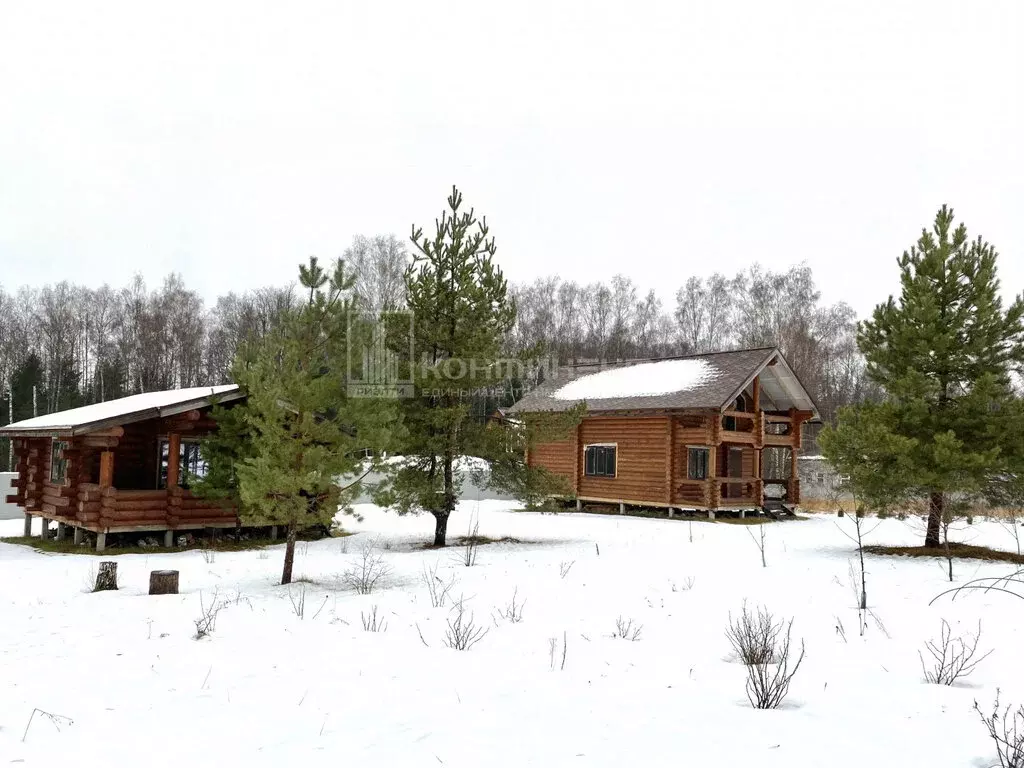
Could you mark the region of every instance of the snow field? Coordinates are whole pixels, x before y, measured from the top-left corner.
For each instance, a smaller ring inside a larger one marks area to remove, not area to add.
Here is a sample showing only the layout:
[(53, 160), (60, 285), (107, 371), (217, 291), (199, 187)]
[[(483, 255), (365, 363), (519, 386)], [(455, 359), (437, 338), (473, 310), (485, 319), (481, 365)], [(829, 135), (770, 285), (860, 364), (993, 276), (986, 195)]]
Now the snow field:
[[(971, 708), (976, 696), (986, 709), (999, 685), (1005, 702), (1024, 702), (1024, 660), (1020, 657), (1024, 604), (1009, 596), (977, 593), (928, 605), (948, 584), (940, 561), (868, 557), (868, 600), (877, 619), (860, 638), (849, 569), (855, 551), (836, 526), (850, 522), (824, 516), (767, 526), (766, 569), (746, 526), (597, 515), (523, 513), (508, 501), (464, 501), (450, 523), (450, 541), (465, 533), (476, 516), (480, 535), (521, 540), (480, 546), (476, 567), (461, 565), (462, 549), (422, 550), (434, 527), (430, 516), (399, 518), (367, 504), (358, 506), (363, 521), (342, 520), (353, 536), (298, 545), (295, 573), (316, 583), (278, 586), (284, 545), (260, 552), (217, 553), (209, 564), (199, 552), (115, 556), (122, 588), (117, 592), (87, 593), (97, 557), (46, 554), (0, 543), (0, 762), (31, 766), (154, 765), (623, 766), (737, 765), (784, 766), (982, 766), (995, 757)], [(743, 666), (734, 660), (723, 629), (745, 600), (794, 619), (794, 641), (806, 640), (807, 655), (781, 710), (757, 712), (745, 700)], [(974, 631), (982, 619), (982, 647), (996, 650), (964, 684), (950, 688), (924, 684), (917, 650), (938, 634), (942, 617), (958, 632)], [(433, 608), (420, 578), (425, 565), (458, 580), (453, 592), (489, 633), (467, 652), (443, 645), (451, 607)], [(368, 540), (376, 540), (392, 573), (372, 595), (356, 595), (340, 578)], [(868, 542), (913, 543), (921, 538), (916, 523), (883, 520)], [(151, 597), (146, 594), (150, 569), (179, 569), (182, 595)], [(978, 522), (962, 534), (964, 540), (1008, 549), (1011, 540), (998, 524)], [(201, 599), (208, 605), (215, 593), (225, 603), (211, 637), (193, 640)], [(1010, 572), (1012, 565), (958, 562), (958, 580)], [(359, 615), (375, 606), (389, 625), (382, 633), (364, 632)], [(59, 728), (37, 714), (24, 743), (20, 742), (31, 711), (36, 708), (74, 719)], [(516, 592), (525, 605), (519, 624), (495, 618)], [(613, 636), (618, 616), (643, 626), (636, 643)], [(305, 618), (297, 618), (292, 604), (305, 588)], [(0, 522), (0, 535), (16, 535), (21, 521)], [(568, 643), (565, 670), (559, 670), (563, 635)], [(555, 670), (551, 669), (550, 638), (556, 638)]]

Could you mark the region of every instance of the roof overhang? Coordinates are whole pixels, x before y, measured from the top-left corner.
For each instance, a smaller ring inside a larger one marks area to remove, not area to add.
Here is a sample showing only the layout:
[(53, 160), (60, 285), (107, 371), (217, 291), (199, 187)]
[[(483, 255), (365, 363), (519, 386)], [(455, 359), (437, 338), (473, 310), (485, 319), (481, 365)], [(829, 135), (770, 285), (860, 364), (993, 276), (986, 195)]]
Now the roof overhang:
[[(777, 349), (769, 354), (761, 365), (751, 373), (747, 380), (721, 405), (726, 410), (736, 398), (753, 383), (754, 379), (758, 377), (762, 391), (773, 401), (787, 400), (798, 411), (812, 414), (809, 422), (821, 422), (821, 417), (813, 400), (783, 356)], [(770, 376), (762, 375), (769, 370)]]
[(146, 408), (95, 421), (70, 425), (54, 425), (26, 428), (19, 428), (17, 423), (8, 427), (0, 427), (0, 435), (8, 437), (66, 437), (82, 435), (116, 426), (120, 426), (147, 420), (172, 416), (187, 412), (195, 409), (243, 399), (246, 395), (240, 390), (236, 390), (203, 396), (165, 406)]

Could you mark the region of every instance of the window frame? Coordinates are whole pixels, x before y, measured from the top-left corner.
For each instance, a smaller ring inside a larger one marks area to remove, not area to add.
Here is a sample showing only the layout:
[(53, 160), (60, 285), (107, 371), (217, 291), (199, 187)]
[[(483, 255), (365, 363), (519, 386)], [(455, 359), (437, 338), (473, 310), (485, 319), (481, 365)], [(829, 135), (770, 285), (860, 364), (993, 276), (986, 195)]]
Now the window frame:
[[(687, 480), (704, 481), (709, 480), (710, 466), (710, 455), (712, 447), (704, 445), (686, 445), (687, 455)], [(697, 463), (692, 460), (694, 452), (703, 452), (703, 473), (701, 477), (694, 474), (694, 468)]]
[[(611, 479), (615, 479), (617, 476), (618, 465), (617, 448), (617, 443), (591, 443), (583, 445), (583, 451), (584, 477)], [(590, 467), (587, 457), (592, 448), (596, 451), (605, 451), (605, 460), (604, 471), (598, 472), (598, 467), (599, 459), (595, 457), (594, 472), (589, 471)], [(610, 451), (612, 466), (611, 474), (607, 472), (607, 452)]]
[[(51, 443), (49, 473), (49, 483), (56, 485), (67, 485), (67, 460), (63, 454), (64, 450), (68, 449), (70, 445), (69, 441), (55, 437), (51, 437)], [(55, 478), (54, 469), (60, 467), (60, 476)]]
[[(189, 475), (186, 470), (187, 446), (195, 446), (196, 464), (206, 464), (199, 450), (200, 438), (190, 437), (179, 437), (178, 486), (185, 489), (189, 487), (186, 483)], [(165, 475), (165, 469), (169, 464), (169, 437), (165, 435), (157, 437), (156, 484), (157, 491), (168, 488), (168, 479)], [(164, 446), (167, 446), (167, 457), (164, 456)], [(198, 473), (191, 473), (199, 477), (205, 476)]]

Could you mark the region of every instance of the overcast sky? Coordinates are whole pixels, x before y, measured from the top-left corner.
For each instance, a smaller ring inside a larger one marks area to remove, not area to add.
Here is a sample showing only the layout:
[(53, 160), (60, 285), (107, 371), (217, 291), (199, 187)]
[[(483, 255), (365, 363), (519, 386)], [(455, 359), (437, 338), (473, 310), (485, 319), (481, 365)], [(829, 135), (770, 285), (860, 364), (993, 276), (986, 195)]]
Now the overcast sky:
[(1024, 288), (1024, 2), (1002, 2), (625, 2), (503, 0), (291, 3), (0, 2), (0, 281), (5, 287), (54, 281), (122, 285), (138, 270), (153, 287), (172, 269), (207, 297), (293, 279), (299, 260), (338, 256), (354, 235), (392, 232), (406, 238), (413, 222), (431, 226), (453, 182), (491, 223), (501, 266), (513, 281), (554, 273), (586, 282), (624, 273), (667, 299), (691, 274), (733, 273), (756, 261), (779, 270), (806, 259), (828, 301), (846, 299), (862, 314), (898, 288), (896, 260), (944, 202), (999, 249), (1006, 296)]

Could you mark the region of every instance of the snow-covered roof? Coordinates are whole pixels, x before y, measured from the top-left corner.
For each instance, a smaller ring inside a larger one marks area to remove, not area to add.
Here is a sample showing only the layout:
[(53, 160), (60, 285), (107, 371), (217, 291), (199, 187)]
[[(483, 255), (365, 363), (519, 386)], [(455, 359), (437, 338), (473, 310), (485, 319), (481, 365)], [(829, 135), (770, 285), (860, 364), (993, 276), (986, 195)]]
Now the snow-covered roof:
[(149, 392), (49, 414), (13, 423), (0, 429), (0, 434), (79, 434), (109, 426), (114, 426), (154, 418), (164, 417), (211, 405), (215, 402), (235, 400), (243, 396), (237, 385), (233, 384)]
[(583, 400), (660, 395), (690, 390), (719, 375), (718, 370), (705, 359), (668, 359), (601, 371), (582, 376), (555, 390), (550, 396), (559, 400)]
[(676, 358), (576, 365), (558, 369), (544, 382), (505, 411), (510, 414), (566, 410), (575, 404), (585, 402), (588, 412), (663, 410), (720, 410), (729, 408), (739, 395), (750, 386), (755, 376), (759, 376), (763, 408), (774, 411), (794, 408), (817, 416), (815, 405), (777, 348), (768, 347), (709, 353)]

